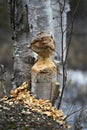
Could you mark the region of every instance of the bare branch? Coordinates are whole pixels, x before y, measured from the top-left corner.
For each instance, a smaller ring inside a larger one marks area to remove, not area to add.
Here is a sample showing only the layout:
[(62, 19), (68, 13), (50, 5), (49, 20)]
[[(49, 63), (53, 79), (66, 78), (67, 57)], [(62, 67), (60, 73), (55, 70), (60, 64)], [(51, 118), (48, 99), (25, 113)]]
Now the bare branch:
[(67, 119), (74, 114), (81, 111), (83, 108), (82, 107), (77, 110), (67, 115), (66, 118)]
[[(63, 20), (62, 15), (64, 10), (64, 6), (63, 9), (59, 0), (58, 0), (60, 9), (61, 21), (61, 34), (62, 32), (61, 40), (61, 44), (62, 58), (62, 71), (63, 75), (62, 84), (62, 89), (59, 101), (58, 106), (58, 110), (60, 108), (63, 96), (66, 85), (66, 80), (67, 80), (66, 76), (67, 78), (66, 68), (66, 64), (67, 58), (69, 51), (69, 49), (71, 41), (73, 29), (73, 24), (75, 15), (77, 11), (80, 1), (81, 0), (78, 1), (72, 15), (72, 17), (71, 30), (69, 39), (66, 51), (65, 61), (64, 58), (64, 52), (65, 48), (64, 50), (64, 45), (63, 41), (64, 33), (67, 29), (67, 27), (63, 32), (63, 25), (62, 24)], [(65, 2), (65, 0), (64, 0), (64, 4)], [(65, 7), (65, 4), (64, 5)]]
[(75, 16), (79, 6), (80, 2), (80, 0), (78, 0), (78, 1), (75, 7), (72, 12), (73, 12), (71, 18), (71, 20), (69, 24), (64, 31), (64, 34), (71, 25), (73, 21), (74, 23)]
[[(60, 108), (61, 102), (62, 100), (64, 89), (65, 88), (65, 65), (64, 65), (64, 53), (63, 54), (64, 44), (63, 44), (63, 37), (64, 37), (64, 33), (63, 33), (63, 18), (62, 19), (63, 11), (64, 11), (64, 7), (63, 8), (61, 6), (59, 2), (59, 7), (60, 7), (60, 18), (61, 18), (61, 34), (62, 36), (61, 36), (61, 50), (62, 52), (61, 52), (62, 54), (61, 55), (62, 55), (62, 59), (61, 60), (62, 60), (63, 82), (62, 82), (62, 91), (60, 96), (60, 100), (58, 105), (58, 109)], [(64, 0), (64, 3), (65, 3), (65, 0)], [(65, 4), (64, 5), (65, 6)], [(62, 9), (61, 9), (62, 8)]]
[(70, 36), (67, 47), (66, 51), (66, 55), (64, 63), (65, 65), (66, 63), (69, 51), (71, 41), (72, 37), (73, 30), (73, 26), (75, 15), (79, 6), (80, 2), (80, 0), (78, 0), (78, 2), (77, 3), (74, 11), (72, 17), (71, 29)]

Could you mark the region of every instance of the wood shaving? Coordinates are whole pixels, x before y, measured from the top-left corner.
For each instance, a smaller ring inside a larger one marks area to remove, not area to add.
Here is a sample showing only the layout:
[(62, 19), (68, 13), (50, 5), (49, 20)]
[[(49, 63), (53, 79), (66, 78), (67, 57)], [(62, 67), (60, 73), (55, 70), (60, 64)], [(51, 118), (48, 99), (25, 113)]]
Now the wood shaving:
[[(54, 117), (52, 118), (58, 122), (58, 123), (63, 124), (64, 124), (66, 116), (61, 109), (59, 110), (58, 110), (52, 106), (52, 104), (49, 100), (37, 99), (30, 93), (31, 92), (27, 90), (28, 86), (28, 83), (24, 82), (26, 83), (23, 83), (19, 88), (15, 88), (17, 89), (11, 91), (11, 97), (13, 98), (9, 99), (7, 97), (4, 97), (5, 100), (5, 98), (8, 99), (8, 100), (5, 101), (11, 103), (13, 102), (22, 103), (24, 104), (22, 105), (27, 105), (27, 107), (31, 108), (32, 111), (38, 112), (42, 114), (46, 114), (48, 116)], [(68, 125), (67, 127), (69, 127)]]

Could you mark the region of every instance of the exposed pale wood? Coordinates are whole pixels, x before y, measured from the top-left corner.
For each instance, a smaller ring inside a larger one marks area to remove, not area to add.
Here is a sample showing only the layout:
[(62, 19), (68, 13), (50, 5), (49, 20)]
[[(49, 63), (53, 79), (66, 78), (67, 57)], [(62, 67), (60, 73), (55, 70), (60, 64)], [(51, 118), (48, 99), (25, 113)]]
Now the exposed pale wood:
[(39, 56), (38, 55), (38, 60), (34, 66), (32, 68), (32, 86), (31, 91), (39, 98), (51, 100), (52, 103), (54, 104), (57, 97), (58, 97), (59, 93), (59, 83), (57, 83), (57, 77), (59, 73), (58, 68), (54, 62), (53, 62), (51, 58), (53, 54), (54, 51), (55, 53), (55, 43), (51, 35), (49, 34), (47, 34), (43, 32), (44, 33), (40, 33), (36, 39), (32, 42), (30, 48), (31, 46), (31, 49), (35, 51)]

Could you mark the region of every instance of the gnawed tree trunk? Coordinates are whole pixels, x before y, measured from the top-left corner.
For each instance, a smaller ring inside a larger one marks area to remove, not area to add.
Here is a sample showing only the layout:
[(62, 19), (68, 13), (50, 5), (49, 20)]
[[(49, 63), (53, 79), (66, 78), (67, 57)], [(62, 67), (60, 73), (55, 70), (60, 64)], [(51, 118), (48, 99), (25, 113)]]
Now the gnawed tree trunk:
[[(18, 86), (23, 82), (27, 80), (30, 80), (31, 76), (31, 67), (34, 63), (35, 58), (33, 57), (35, 56), (33, 52), (28, 48), (29, 43), (36, 37), (37, 33), (44, 32), (49, 32), (53, 36), (56, 43), (56, 47), (59, 54), (61, 57), (61, 31), (60, 24), (61, 26), (60, 19), (60, 15), (58, 1), (56, 0), (34, 0), (9, 0), (11, 17), (11, 21), (13, 30), (14, 46), (14, 72), (13, 85), (14, 83), (17, 87)], [(66, 12), (64, 12), (63, 20), (64, 30), (66, 26)], [(65, 32), (64, 39), (64, 44), (66, 44), (66, 34)], [(66, 2), (65, 7), (67, 7), (67, 1), (64, 2)], [(64, 1), (62, 0), (61, 0), (62, 2)], [(65, 45), (64, 46), (65, 48)]]
[(34, 66), (33, 65), (32, 70), (31, 87), (31, 91), (35, 94), (37, 98), (42, 99), (46, 99), (51, 101), (53, 105), (55, 104), (55, 100), (56, 100), (59, 94), (59, 85), (60, 85), (58, 81), (59, 72), (59, 68), (52, 60), (52, 56), (55, 51), (55, 41), (54, 41), (52, 36), (50, 34), (46, 33), (40, 33), (36, 39), (32, 42), (30, 48), (38, 54), (38, 60)]

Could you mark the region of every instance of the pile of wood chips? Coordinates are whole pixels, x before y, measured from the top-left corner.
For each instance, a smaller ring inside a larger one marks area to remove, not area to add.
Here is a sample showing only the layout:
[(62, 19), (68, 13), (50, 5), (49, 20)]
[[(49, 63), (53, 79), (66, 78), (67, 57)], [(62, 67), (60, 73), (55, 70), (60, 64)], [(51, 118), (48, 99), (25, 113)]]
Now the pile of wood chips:
[[(15, 103), (23, 103), (21, 104), (25, 105), (31, 109), (32, 111), (37, 112), (41, 114), (47, 114), (45, 115), (49, 116), (53, 117), (54, 120), (58, 122), (58, 123), (62, 125), (63, 124), (64, 124), (66, 117), (62, 111), (63, 110), (58, 110), (52, 106), (51, 102), (49, 100), (37, 99), (29, 92), (31, 91), (28, 91), (28, 85), (25, 81), (22, 85), (14, 90), (11, 91), (11, 95), (10, 99), (9, 97), (3, 97), (8, 99), (4, 100), (8, 102), (12, 105), (15, 101)], [(69, 128), (68, 124), (67, 127), (68, 128)]]

